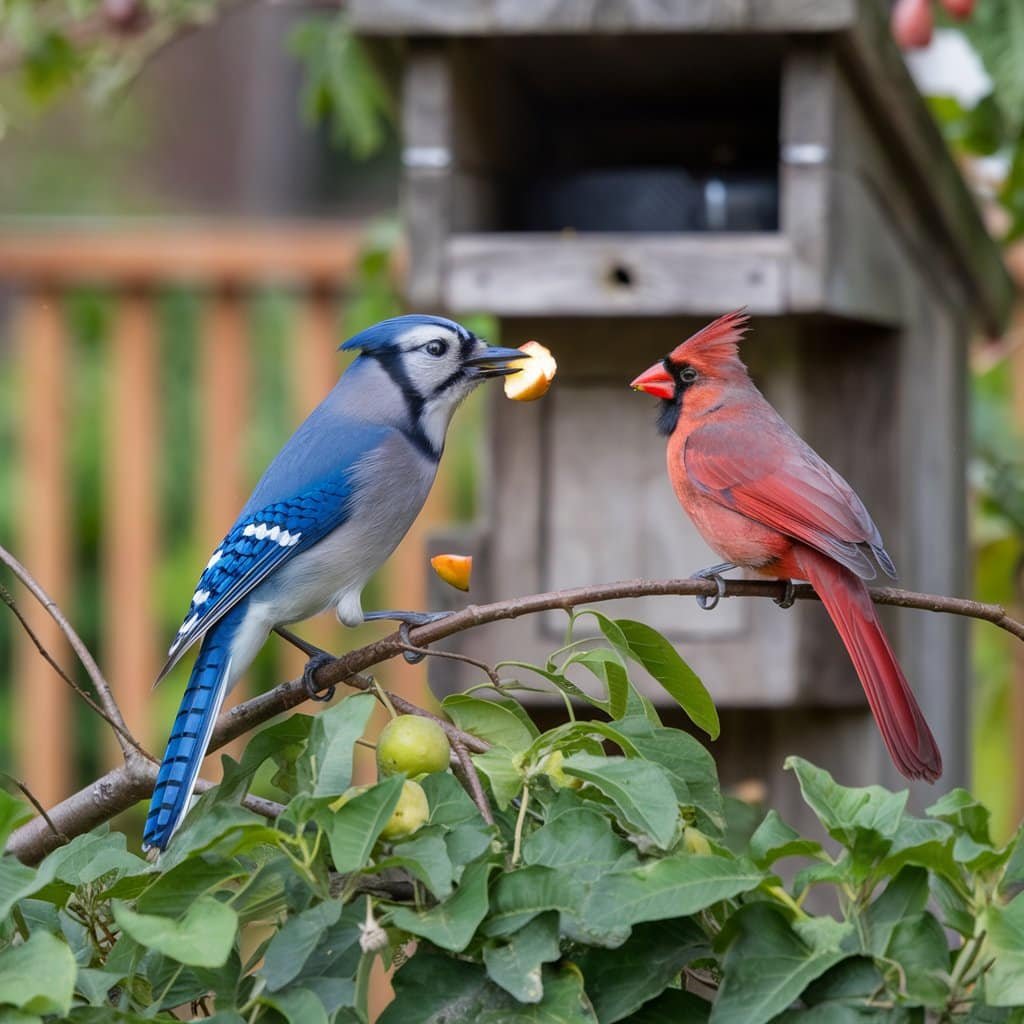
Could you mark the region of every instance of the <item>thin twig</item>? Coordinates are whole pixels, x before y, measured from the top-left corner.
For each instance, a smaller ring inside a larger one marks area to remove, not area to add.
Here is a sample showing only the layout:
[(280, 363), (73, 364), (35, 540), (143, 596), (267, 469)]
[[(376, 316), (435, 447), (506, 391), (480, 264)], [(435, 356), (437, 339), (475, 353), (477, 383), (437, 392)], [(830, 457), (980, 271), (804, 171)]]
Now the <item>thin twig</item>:
[[(633, 580), (538, 594), (480, 606), (471, 606), (409, 632), (415, 646), (425, 646), (477, 626), (554, 609), (570, 609), (587, 604), (633, 597), (714, 595), (718, 589), (712, 581), (690, 578), (657, 581)], [(144, 762), (115, 770), (50, 809), (50, 817), (60, 830), (73, 838), (120, 813), (150, 793), (156, 773)], [(223, 712), (213, 732), (210, 749), (215, 750), (278, 715), (310, 699), (302, 680), (291, 680)], [(875, 603), (958, 615), (988, 621), (1024, 641), (1024, 624), (1009, 617), (1001, 606), (886, 587), (868, 590)], [(347, 653), (317, 670), (314, 681), (319, 691), (341, 683), (366, 688), (354, 680), (357, 674), (401, 653), (402, 642), (397, 632)], [(8, 840), (7, 850), (26, 862), (38, 862), (54, 845), (52, 833), (39, 818), (17, 829)], [(785, 595), (785, 584), (773, 581), (730, 580), (725, 583), (725, 597), (779, 598)], [(394, 695), (389, 695), (397, 710), (426, 716), (439, 722), (450, 737), (458, 731), (452, 725)], [(488, 748), (478, 738), (460, 734), (468, 750), (480, 752)], [(798, 585), (794, 595), (800, 599), (814, 599), (813, 589)]]
[(437, 650), (429, 648), (423, 648), (409, 644), (401, 643), (400, 650), (404, 652), (419, 654), (426, 656), (452, 660), (462, 662), (478, 668), (488, 676), (495, 689), (501, 692), (503, 688), (503, 684), (497, 671), (486, 663), (468, 656), (454, 652)]
[(18, 788), (35, 809), (42, 819), (50, 829), (59, 845), (65, 845), (70, 841), (68, 837), (56, 827), (45, 808), (23, 781), (4, 771), (3, 776)]
[(99, 704), (73, 679), (65, 671), (45, 647), (18, 607), (13, 597), (4, 586), (0, 583), (0, 599), (12, 612), (37, 651), (56, 673), (73, 689), (76, 694), (124, 740), (144, 756), (152, 758), (127, 730), (111, 718)]
[(464, 777), (463, 783), (469, 792), (483, 819), (489, 826), (494, 824), (493, 814), (474, 764), (464, 744), (459, 739), (452, 739), (451, 744), (459, 766)]
[(141, 748), (131, 735), (110, 687), (89, 650), (56, 604), (26, 568), (0, 544), (0, 561), (6, 565), (45, 609), (61, 630), (89, 676), (101, 705), (106, 713), (105, 718), (117, 727), (115, 734), (126, 761), (135, 757)]

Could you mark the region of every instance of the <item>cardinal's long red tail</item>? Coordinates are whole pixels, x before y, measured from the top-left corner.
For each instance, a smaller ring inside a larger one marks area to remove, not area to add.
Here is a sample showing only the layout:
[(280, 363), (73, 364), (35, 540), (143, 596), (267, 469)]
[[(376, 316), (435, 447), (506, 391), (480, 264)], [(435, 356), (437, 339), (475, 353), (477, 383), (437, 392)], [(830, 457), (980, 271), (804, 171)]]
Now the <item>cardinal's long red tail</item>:
[(848, 651), (886, 745), (895, 764), (904, 776), (934, 781), (942, 774), (942, 764), (940, 751), (913, 693), (902, 672), (880, 623), (864, 582), (844, 567), (815, 551), (804, 549), (799, 552), (799, 563), (824, 604)]

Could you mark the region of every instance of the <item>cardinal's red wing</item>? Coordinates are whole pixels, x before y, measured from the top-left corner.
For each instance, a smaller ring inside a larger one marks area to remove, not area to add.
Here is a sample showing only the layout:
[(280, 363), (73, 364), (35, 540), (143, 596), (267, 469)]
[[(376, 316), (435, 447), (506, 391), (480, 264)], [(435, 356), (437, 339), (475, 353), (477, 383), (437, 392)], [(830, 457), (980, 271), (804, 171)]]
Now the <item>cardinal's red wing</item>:
[(783, 533), (831, 557), (865, 579), (877, 575), (864, 547), (871, 549), (886, 572), (895, 575), (879, 533), (865, 507), (848, 483), (789, 428), (779, 417), (744, 423), (720, 419), (695, 429), (687, 438), (683, 451), (684, 468), (690, 482), (718, 503)]

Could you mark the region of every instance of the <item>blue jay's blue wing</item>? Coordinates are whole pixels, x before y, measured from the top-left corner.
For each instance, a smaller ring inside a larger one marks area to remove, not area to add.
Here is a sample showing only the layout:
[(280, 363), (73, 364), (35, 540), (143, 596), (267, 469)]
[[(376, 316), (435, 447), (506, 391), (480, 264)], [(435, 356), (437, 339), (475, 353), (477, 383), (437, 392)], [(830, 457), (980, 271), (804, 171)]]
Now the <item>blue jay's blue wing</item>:
[(344, 477), (340, 482), (323, 486), (297, 496), (242, 515), (214, 553), (201, 576), (184, 621), (168, 651), (168, 661), (157, 680), (162, 679), (193, 644), (255, 587), (290, 558), (311, 546), (345, 522), (350, 512), (351, 485)]

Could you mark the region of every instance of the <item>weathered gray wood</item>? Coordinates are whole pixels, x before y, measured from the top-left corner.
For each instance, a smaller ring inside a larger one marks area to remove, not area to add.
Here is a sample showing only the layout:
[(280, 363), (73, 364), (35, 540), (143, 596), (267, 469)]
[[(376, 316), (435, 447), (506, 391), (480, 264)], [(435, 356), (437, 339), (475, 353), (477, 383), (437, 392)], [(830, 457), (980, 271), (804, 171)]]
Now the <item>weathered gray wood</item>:
[(443, 46), (423, 44), (413, 47), (405, 65), (402, 84), (403, 183), (402, 214), (410, 249), (409, 271), (406, 284), (407, 297), (412, 307), (429, 307), (438, 303), (443, 289), (443, 246), (451, 230), (452, 214), (452, 180), (454, 139), (453, 122), (454, 97), (451, 68)]
[(445, 303), (452, 310), (486, 309), (499, 315), (561, 314), (566, 315), (652, 315), (702, 313), (744, 306), (757, 313), (780, 313), (785, 307), (784, 279), (788, 248), (785, 240), (775, 235), (690, 235), (660, 236), (629, 234), (571, 235), (498, 234), (458, 235), (447, 241)]
[(857, 0), (436, 0), (349, 0), (349, 13), (357, 30), (369, 34), (412, 35), (435, 34), (464, 35), (494, 35), (530, 32), (556, 33), (659, 32), (735, 32), (752, 31), (805, 33), (835, 30), (851, 22)]

